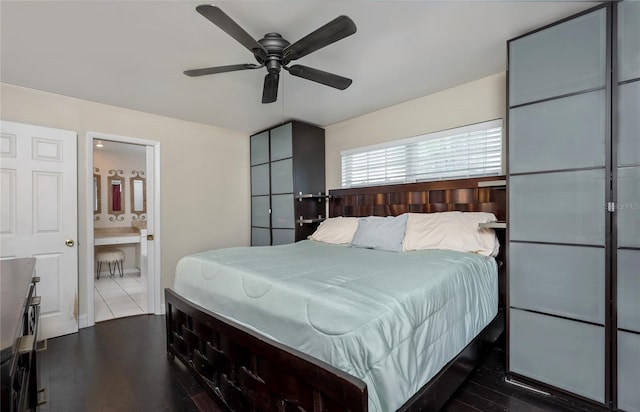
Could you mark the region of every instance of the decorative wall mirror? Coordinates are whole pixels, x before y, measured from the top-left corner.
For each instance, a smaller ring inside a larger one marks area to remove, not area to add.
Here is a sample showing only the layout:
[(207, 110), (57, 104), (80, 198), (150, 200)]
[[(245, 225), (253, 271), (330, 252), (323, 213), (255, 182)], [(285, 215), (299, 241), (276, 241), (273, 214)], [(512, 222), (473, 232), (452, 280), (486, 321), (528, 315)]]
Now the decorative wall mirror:
[(132, 220), (145, 219), (146, 207), (146, 180), (144, 177), (144, 171), (134, 171), (131, 172), (135, 175), (130, 178), (131, 205)]
[(94, 168), (93, 181), (93, 208), (96, 221), (100, 218), (98, 216), (101, 212), (101, 177), (99, 173), (99, 168)]
[(109, 170), (108, 185), (108, 213), (113, 216), (108, 219), (111, 220), (124, 220), (124, 216), (120, 216), (125, 213), (124, 201), (125, 191), (125, 180), (122, 170), (115, 170)]

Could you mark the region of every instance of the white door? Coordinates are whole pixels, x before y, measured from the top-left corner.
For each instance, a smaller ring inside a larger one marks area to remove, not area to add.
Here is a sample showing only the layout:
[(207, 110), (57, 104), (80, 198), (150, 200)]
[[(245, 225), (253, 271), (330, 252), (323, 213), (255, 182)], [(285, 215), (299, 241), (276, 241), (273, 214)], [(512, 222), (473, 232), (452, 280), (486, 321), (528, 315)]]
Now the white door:
[(155, 253), (156, 249), (155, 244), (156, 210), (155, 198), (156, 168), (155, 147), (151, 146), (147, 146), (146, 151), (146, 160), (147, 182), (146, 188), (147, 210), (147, 231), (144, 236), (150, 235), (146, 240), (141, 238), (141, 244), (144, 245), (144, 253), (141, 253), (141, 272), (145, 273), (147, 284), (148, 313), (159, 313), (160, 299), (156, 292), (160, 288), (155, 283), (160, 281), (156, 275), (155, 258)]
[(45, 339), (78, 331), (78, 306), (77, 293), (78, 275), (77, 238), (77, 137), (76, 132), (4, 121), (0, 121), (0, 173), (1, 189), (0, 212), (0, 258), (23, 257), (36, 257), (36, 275), (41, 278), (36, 290), (41, 297), (41, 321), (38, 339)]

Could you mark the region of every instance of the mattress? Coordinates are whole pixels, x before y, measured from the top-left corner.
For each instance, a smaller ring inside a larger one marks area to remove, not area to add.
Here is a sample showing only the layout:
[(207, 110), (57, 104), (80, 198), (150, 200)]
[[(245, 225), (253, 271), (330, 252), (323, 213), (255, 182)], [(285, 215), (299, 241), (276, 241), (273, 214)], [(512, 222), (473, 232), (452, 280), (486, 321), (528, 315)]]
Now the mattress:
[(268, 247), (241, 247), (215, 250), (183, 257), (177, 265), (174, 290), (185, 298), (212, 311), (246, 325), (280, 342), (324, 361), (364, 381), (368, 386), (369, 410), (383, 412), (396, 410), (468, 344), (497, 315), (498, 299), (497, 264), (493, 258), (470, 253), (441, 250), (429, 250), (400, 253), (329, 244), (310, 240), (292, 244)]

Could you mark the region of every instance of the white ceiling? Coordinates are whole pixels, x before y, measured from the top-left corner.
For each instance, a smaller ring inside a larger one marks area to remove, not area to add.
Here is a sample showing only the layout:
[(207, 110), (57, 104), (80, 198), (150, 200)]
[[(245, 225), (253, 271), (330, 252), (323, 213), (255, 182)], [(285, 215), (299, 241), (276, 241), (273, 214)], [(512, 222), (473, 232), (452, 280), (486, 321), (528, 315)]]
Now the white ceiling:
[(506, 40), (598, 4), (584, 1), (420, 1), (340, 0), (254, 1), (222, 0), (215, 3), (257, 40), (269, 32), (278, 32), (292, 43), (338, 16), (347, 14), (359, 28), (355, 34), (294, 62), (353, 78), (353, 84), (345, 92), (282, 73), (278, 101), (268, 105), (260, 104), (265, 69), (240, 71), (194, 78), (181, 74), (186, 69), (255, 62), (249, 51), (194, 10), (202, 1), (2, 1), (0, 5), (0, 81), (8, 83), (117, 106), (253, 133), (293, 118), (325, 126), (506, 70)]

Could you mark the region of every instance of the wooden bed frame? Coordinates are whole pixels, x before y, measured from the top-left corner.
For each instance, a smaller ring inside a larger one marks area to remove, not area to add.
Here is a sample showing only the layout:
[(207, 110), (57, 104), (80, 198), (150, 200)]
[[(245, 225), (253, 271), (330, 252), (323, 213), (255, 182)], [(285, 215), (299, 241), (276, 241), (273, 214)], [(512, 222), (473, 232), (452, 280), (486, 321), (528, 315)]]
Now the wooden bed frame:
[[(170, 289), (165, 289), (167, 348), (170, 357), (175, 357), (185, 364), (206, 391), (226, 410), (239, 412), (340, 411), (364, 412), (368, 410), (367, 388), (364, 382), (324, 362), (268, 338), (250, 329), (188, 301)], [(494, 213), (500, 222), (506, 219), (506, 195), (504, 187), (484, 186), (479, 182), (503, 180), (503, 177), (480, 178), (334, 190), (330, 191), (329, 217), (340, 216), (398, 215), (406, 212), (481, 211)], [(474, 368), (487, 345), (495, 343), (504, 330), (505, 265), (501, 265), (499, 271), (500, 299), (498, 315), (471, 343), (398, 410), (403, 411), (439, 410)], [(504, 231), (498, 231), (502, 246), (504, 244)], [(502, 249), (498, 260), (504, 262), (504, 253)]]

